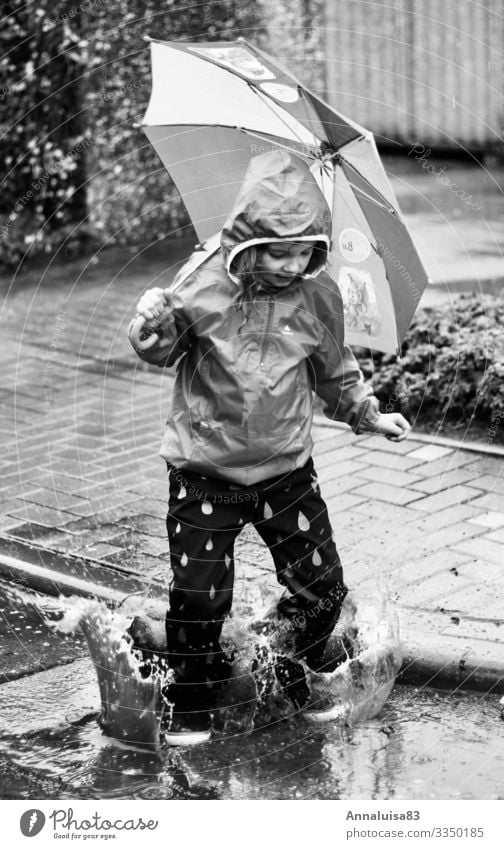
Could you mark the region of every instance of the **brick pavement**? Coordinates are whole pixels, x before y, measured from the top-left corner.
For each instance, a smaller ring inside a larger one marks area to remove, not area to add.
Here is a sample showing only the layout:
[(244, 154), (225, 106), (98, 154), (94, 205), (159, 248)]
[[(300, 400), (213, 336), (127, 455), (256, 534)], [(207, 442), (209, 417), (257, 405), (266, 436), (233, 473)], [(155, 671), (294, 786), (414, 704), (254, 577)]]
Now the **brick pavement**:
[[(0, 343), (4, 380), (0, 395), (0, 422), (3, 436), (0, 452), (0, 533), (16, 541), (30, 541), (62, 553), (84, 555), (113, 566), (135, 569), (147, 578), (167, 579), (167, 547), (164, 524), (167, 496), (164, 465), (157, 453), (173, 376), (137, 361), (126, 339), (126, 328), (139, 293), (157, 278), (160, 257), (125, 275), (119, 267), (104, 283), (96, 266), (85, 280), (75, 266), (66, 284), (22, 287), (5, 300)], [(314, 428), (315, 461), (331, 515), (350, 587), (373, 587), (378, 578), (386, 583), (400, 607), (403, 629), (421, 612), (437, 621), (438, 635), (458, 617), (459, 636), (476, 641), (482, 623), (503, 624), (502, 599), (504, 595), (504, 457), (482, 455), (455, 445), (434, 444), (414, 437), (398, 446), (376, 436), (355, 437), (346, 429), (318, 421)], [(271, 559), (255, 532), (247, 527), (237, 545), (238, 590), (254, 598), (253, 577), (275, 589)], [(173, 263), (165, 274), (166, 285), (174, 270)]]

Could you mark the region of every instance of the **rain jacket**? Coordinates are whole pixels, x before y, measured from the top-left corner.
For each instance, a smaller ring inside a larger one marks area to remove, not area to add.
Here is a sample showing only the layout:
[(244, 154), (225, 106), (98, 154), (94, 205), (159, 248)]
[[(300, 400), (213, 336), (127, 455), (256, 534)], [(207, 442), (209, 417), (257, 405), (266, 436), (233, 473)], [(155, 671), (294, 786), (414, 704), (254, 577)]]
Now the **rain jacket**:
[[(174, 280), (171, 312), (156, 331), (160, 338), (147, 352), (136, 351), (142, 359), (160, 366), (170, 366), (178, 360), (171, 410), (160, 452), (173, 466), (247, 485), (299, 468), (309, 460), (313, 445), (310, 435), (314, 391), (324, 402), (324, 413), (330, 418), (348, 423), (356, 433), (375, 430), (379, 407), (348, 348), (344, 347), (344, 319), (342, 299), (336, 283), (322, 269), (327, 257), (332, 221), (327, 203), (305, 163), (281, 150), (253, 158), (233, 211), (223, 228), (220, 247), (212, 256), (196, 251)], [(287, 287), (273, 291), (264, 286), (244, 311), (236, 302), (241, 283), (234, 273), (235, 260), (244, 248), (282, 239), (318, 243), (306, 272)]]

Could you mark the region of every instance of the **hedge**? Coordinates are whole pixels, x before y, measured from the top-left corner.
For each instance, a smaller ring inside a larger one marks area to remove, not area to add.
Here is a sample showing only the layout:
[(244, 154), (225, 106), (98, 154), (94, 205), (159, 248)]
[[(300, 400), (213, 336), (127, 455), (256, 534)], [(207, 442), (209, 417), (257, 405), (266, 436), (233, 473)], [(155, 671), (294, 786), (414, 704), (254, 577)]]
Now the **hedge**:
[(380, 401), (382, 411), (400, 411), (411, 418), (426, 421), (434, 419), (454, 423), (467, 423), (474, 420), (484, 425), (504, 417), (504, 298), (500, 296), (483, 296), (479, 294), (459, 295), (447, 308), (420, 309), (414, 318), (401, 350), (401, 357), (366, 352), (361, 349), (356, 352), (365, 376), (372, 384), (374, 392)]

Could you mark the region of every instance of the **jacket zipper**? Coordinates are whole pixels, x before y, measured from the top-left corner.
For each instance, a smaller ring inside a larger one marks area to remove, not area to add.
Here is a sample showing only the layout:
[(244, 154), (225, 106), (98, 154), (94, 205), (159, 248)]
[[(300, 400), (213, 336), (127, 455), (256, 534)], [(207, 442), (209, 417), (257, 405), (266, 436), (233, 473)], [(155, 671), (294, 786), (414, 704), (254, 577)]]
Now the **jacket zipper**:
[(264, 369), (264, 361), (266, 353), (267, 346), (272, 323), (274, 307), (274, 301), (270, 300), (268, 303), (268, 315), (265, 333), (264, 332), (261, 345), (260, 356), (260, 367)]

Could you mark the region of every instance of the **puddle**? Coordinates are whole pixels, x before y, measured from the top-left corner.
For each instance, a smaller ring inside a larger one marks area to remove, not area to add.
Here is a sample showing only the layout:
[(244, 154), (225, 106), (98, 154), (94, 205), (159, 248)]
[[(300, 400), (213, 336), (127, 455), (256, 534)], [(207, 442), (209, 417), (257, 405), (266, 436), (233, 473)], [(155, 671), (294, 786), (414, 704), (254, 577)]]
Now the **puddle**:
[[(140, 741), (146, 729), (135, 720), (140, 716), (150, 730), (157, 728), (155, 681), (139, 679), (121, 635), (131, 615), (113, 614), (98, 603), (81, 600), (69, 604), (65, 627), (70, 632), (85, 614), (92, 653), (99, 672), (100, 684), (89, 656), (0, 685), (0, 797), (6, 799), (106, 798), (129, 799), (495, 799), (504, 798), (504, 748), (498, 696), (397, 687), (392, 691), (393, 677), (398, 661), (395, 619), (386, 602), (357, 605), (361, 641), (356, 663), (348, 659), (335, 673), (313, 677), (311, 684), (322, 696), (329, 690), (335, 710), (331, 721), (312, 723), (280, 702), (277, 693), (272, 703), (260, 706), (257, 690), (251, 700), (253, 711), (237, 712), (233, 698), (215, 737), (205, 745), (174, 750), (161, 745), (143, 749), (127, 747), (120, 742), (122, 729)], [(253, 608), (228, 624), (228, 638), (250, 648), (254, 644), (249, 627), (258, 604), (255, 598)], [(109, 711), (109, 731), (119, 740), (103, 734), (98, 720), (104, 704), (121, 709)], [(267, 644), (286, 638), (279, 630), (268, 634)], [(260, 632), (254, 638), (260, 642), (265, 638)], [(247, 671), (247, 653), (241, 657)], [(351, 605), (346, 614), (354, 621)], [(61, 636), (67, 653), (67, 637)]]
[[(379, 716), (348, 729), (333, 723), (315, 725), (297, 717), (271, 724), (248, 734), (231, 735), (191, 749), (150, 752), (125, 749), (103, 735), (94, 717), (76, 718), (80, 710), (86, 711), (93, 693), (97, 710), (99, 699), (95, 683), (85, 682), (85, 670), (83, 665), (74, 682), (82, 694), (82, 705), (75, 703), (68, 719), (45, 729), (33, 727), (22, 734), (4, 732), (0, 736), (0, 796), (5, 799), (99, 798), (146, 799), (504, 799), (504, 745), (497, 696), (482, 698), (480, 694), (443, 692), (397, 686)], [(54, 691), (61, 687), (60, 670), (50, 670), (39, 695), (48, 700), (45, 690), (53, 678)], [(32, 710), (36, 709), (36, 694), (32, 694)], [(0, 712), (4, 714), (3, 695)]]

